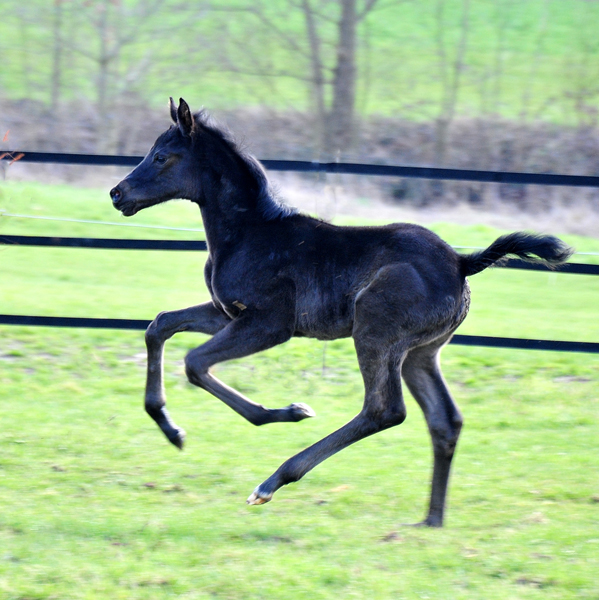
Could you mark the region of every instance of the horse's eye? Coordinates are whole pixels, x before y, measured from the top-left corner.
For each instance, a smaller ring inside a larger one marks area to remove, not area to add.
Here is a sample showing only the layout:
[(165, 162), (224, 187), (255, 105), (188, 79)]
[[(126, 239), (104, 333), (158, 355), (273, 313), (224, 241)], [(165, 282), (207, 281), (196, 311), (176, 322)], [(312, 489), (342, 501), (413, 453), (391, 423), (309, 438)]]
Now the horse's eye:
[(154, 157), (154, 162), (156, 162), (159, 164), (163, 164), (167, 161), (167, 157), (165, 155), (157, 154)]

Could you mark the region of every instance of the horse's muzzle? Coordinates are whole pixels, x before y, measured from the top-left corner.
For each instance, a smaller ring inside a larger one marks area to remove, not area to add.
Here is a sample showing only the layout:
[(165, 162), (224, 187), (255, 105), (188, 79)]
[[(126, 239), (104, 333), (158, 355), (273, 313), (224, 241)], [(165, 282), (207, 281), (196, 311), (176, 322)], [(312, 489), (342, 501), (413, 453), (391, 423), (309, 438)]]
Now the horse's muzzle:
[(115, 186), (110, 192), (110, 194), (114, 208), (118, 210), (125, 216), (131, 216), (135, 214), (138, 210), (135, 202), (130, 200), (128, 201), (125, 199), (123, 190), (119, 186)]

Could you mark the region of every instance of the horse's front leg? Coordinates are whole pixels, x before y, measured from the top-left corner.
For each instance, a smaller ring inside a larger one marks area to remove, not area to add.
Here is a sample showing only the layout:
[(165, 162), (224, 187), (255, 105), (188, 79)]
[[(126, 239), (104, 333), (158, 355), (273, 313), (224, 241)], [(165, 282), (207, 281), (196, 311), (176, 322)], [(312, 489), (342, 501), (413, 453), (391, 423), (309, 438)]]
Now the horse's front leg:
[(185, 435), (185, 431), (174, 424), (165, 408), (166, 398), (163, 381), (163, 351), (165, 342), (176, 333), (183, 331), (190, 331), (211, 334), (215, 334), (226, 326), (231, 321), (213, 306), (212, 302), (208, 302), (200, 305), (176, 311), (160, 313), (147, 329), (145, 336), (147, 351), (147, 376), (145, 398), (145, 407), (147, 412), (156, 422), (169, 440), (178, 448), (182, 448)]
[[(253, 311), (249, 309), (232, 321), (203, 345), (189, 352), (186, 358), (186, 370), (189, 381), (215, 396), (254, 425), (260, 425), (276, 422), (296, 422), (315, 415), (314, 411), (304, 403), (293, 403), (281, 409), (270, 409), (252, 401), (220, 381), (209, 372), (210, 366), (224, 361), (244, 357), (273, 347), (290, 339), (293, 331), (291, 318), (285, 318), (285, 309), (277, 311)], [(287, 303), (281, 303), (278, 308), (283, 308)]]

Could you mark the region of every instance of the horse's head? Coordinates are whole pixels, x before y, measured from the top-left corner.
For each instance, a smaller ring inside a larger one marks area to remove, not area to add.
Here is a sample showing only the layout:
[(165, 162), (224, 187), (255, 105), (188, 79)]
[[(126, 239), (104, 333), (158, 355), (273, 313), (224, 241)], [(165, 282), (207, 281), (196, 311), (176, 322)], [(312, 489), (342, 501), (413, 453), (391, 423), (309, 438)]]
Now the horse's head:
[(114, 207), (125, 216), (131, 216), (143, 209), (176, 198), (191, 200), (209, 212), (218, 206), (219, 220), (226, 215), (236, 217), (242, 213), (248, 217), (251, 211), (258, 210), (259, 214), (267, 219), (279, 218), (293, 212), (273, 198), (266, 175), (259, 162), (241, 149), (225, 130), (211, 123), (203, 112), (192, 115), (186, 102), (181, 98), (178, 108), (170, 98), (170, 113), (174, 124), (159, 137), (143, 161), (122, 181), (110, 191)]
[(197, 184), (191, 174), (195, 171), (192, 167), (194, 162), (193, 139), (196, 133), (197, 125), (187, 103), (181, 98), (178, 108), (170, 97), (170, 113), (174, 124), (158, 138), (142, 162), (117, 185), (110, 192), (114, 207), (125, 216), (131, 216), (143, 209), (176, 198), (193, 199), (198, 195)]

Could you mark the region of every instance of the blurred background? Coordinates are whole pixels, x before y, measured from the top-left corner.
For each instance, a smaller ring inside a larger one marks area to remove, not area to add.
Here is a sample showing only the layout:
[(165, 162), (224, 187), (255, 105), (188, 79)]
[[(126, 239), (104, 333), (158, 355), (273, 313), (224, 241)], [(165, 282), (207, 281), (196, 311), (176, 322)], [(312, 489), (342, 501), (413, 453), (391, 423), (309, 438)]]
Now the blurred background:
[[(167, 96), (184, 97), (195, 110), (205, 107), (259, 158), (319, 160), (588, 175), (599, 175), (599, 35), (599, 2), (592, 0), (238, 0), (215, 2), (168, 0), (31, 0), (0, 3), (0, 133), (3, 149), (118, 154), (144, 154), (157, 135), (168, 126)], [(599, 232), (599, 190), (419, 180), (276, 174), (276, 178), (289, 202), (328, 218), (344, 211), (393, 217), (397, 207), (433, 218), (479, 219), (510, 227), (516, 213), (521, 223), (589, 235)], [(11, 178), (34, 178), (106, 187), (106, 170), (75, 167), (14, 165), (10, 167)], [(316, 186), (329, 197), (316, 205), (311, 199)]]

